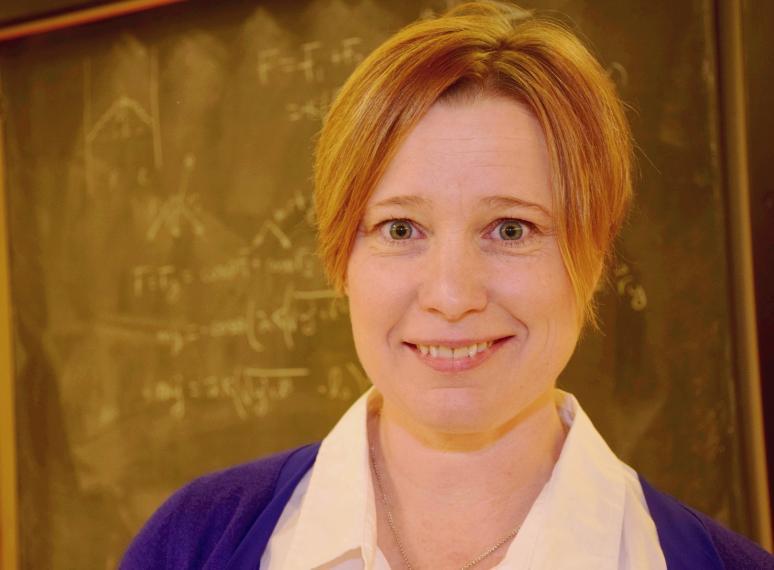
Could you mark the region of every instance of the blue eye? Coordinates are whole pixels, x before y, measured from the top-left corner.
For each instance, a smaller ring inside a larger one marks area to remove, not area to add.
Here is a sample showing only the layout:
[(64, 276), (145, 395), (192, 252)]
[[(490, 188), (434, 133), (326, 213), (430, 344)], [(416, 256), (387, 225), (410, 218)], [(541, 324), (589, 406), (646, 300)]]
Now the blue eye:
[(498, 232), (500, 237), (501, 238), (506, 241), (515, 241), (521, 239), (524, 233), (524, 223), (518, 220), (505, 220), (499, 224)]
[(395, 220), (389, 223), (389, 234), (392, 239), (397, 240), (406, 240), (411, 238), (413, 234), (413, 229), (410, 223), (405, 220)]

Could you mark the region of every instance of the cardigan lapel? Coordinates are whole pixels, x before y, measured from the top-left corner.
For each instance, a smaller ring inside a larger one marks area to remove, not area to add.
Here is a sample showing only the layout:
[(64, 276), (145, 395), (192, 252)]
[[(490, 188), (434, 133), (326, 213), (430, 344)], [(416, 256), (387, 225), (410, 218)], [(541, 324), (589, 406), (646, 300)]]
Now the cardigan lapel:
[(316, 458), (320, 443), (308, 445), (297, 450), (289, 457), (279, 473), (272, 499), (255, 521), (236, 550), (228, 563), (227, 570), (258, 570), (260, 563), (261, 557), (284, 508), (291, 496), (296, 486), (313, 464)]

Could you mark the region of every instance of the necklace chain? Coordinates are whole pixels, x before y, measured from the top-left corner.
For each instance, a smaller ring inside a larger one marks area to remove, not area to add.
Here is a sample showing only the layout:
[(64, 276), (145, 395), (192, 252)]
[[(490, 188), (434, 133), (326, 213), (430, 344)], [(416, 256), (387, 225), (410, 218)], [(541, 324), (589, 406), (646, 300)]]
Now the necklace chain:
[[(374, 448), (371, 445), (370, 452), (370, 458), (380, 496), (386, 511), (387, 521), (404, 563), (407, 570), (415, 570), (410, 562), (393, 517), (388, 498), (384, 489), (380, 473), (377, 467)], [(518, 534), (521, 525), (520, 524), (489, 548), (462, 566), (460, 570), (467, 570), (477, 565), (492, 554)]]

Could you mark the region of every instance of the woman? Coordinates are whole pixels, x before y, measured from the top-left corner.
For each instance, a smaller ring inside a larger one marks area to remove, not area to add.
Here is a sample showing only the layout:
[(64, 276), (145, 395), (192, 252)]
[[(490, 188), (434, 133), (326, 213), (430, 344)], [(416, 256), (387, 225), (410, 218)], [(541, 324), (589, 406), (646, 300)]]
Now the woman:
[(564, 28), (501, 3), (477, 2), (455, 8), (441, 18), (411, 25), (384, 43), (353, 73), (332, 107), (318, 141), (315, 166), (315, 194), (321, 256), (333, 284), (348, 296), (357, 354), (375, 387), (354, 404), (324, 441), (200, 479), (177, 493), (155, 514), (126, 553), (124, 568), (451, 568), (713, 568), (773, 565), (770, 555), (651, 488), (610, 451), (572, 395), (555, 390), (556, 379), (568, 361), (584, 326), (597, 326), (593, 298), (631, 198), (629, 128), (610, 80), (580, 42)]

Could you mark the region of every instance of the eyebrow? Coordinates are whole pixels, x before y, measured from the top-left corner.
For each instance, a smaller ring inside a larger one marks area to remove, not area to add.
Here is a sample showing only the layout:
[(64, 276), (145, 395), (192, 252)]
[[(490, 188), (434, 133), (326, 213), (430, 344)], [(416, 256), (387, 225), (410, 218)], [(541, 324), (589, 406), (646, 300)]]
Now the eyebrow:
[[(490, 196), (482, 198), (479, 202), (492, 209), (499, 209), (517, 207), (532, 209), (541, 212), (548, 218), (552, 217), (549, 211), (542, 205), (510, 196)], [(411, 195), (402, 195), (388, 198), (378, 202), (372, 206), (375, 208), (382, 207), (398, 206), (413, 207), (427, 209), (431, 208), (431, 201), (422, 197)]]
[(518, 207), (536, 210), (544, 214), (546, 217), (551, 218), (551, 213), (542, 205), (510, 196), (491, 196), (480, 199), (482, 203), (491, 208), (501, 208)]
[(431, 204), (429, 200), (418, 196), (408, 195), (404, 195), (402, 196), (397, 196), (385, 199), (374, 204), (373, 207), (380, 207), (401, 206), (421, 208), (429, 208)]

